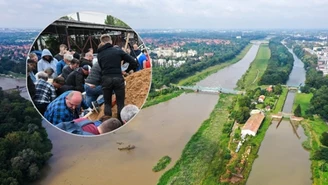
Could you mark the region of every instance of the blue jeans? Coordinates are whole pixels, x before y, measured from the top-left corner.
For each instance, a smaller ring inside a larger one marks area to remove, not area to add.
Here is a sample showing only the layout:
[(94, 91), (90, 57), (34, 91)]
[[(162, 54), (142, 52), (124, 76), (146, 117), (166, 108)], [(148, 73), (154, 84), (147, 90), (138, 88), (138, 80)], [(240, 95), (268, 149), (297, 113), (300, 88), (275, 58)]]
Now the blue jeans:
[[(101, 86), (97, 86), (94, 88), (92, 88), (88, 85), (84, 84), (84, 86), (86, 94), (86, 98), (85, 102), (87, 106), (92, 107), (92, 106), (91, 102), (96, 101), (99, 96), (103, 94), (102, 88)], [(102, 102), (103, 104), (103, 101)]]

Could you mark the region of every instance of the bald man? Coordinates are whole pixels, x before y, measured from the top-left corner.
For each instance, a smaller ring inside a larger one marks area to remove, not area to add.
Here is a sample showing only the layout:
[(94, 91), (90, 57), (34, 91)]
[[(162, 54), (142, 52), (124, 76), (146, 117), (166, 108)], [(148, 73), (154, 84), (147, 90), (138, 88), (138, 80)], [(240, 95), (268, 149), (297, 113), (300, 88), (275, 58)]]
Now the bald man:
[(82, 100), (82, 96), (81, 92), (77, 91), (66, 91), (68, 92), (63, 93), (52, 102), (48, 105), (46, 112), (44, 113), (44, 117), (51, 123), (55, 125), (56, 125), (62, 122), (71, 121), (80, 117), (79, 116)]

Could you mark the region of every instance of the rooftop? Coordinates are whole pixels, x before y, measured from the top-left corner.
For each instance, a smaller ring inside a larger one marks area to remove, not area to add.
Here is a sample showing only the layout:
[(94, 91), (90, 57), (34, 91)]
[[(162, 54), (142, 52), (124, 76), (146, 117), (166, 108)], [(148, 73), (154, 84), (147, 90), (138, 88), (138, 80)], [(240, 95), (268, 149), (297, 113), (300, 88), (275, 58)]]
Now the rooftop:
[(242, 129), (243, 130), (250, 130), (256, 133), (261, 125), (263, 120), (265, 117), (266, 116), (262, 113), (257, 113), (259, 114), (254, 114), (250, 116), (250, 117), (245, 124)]

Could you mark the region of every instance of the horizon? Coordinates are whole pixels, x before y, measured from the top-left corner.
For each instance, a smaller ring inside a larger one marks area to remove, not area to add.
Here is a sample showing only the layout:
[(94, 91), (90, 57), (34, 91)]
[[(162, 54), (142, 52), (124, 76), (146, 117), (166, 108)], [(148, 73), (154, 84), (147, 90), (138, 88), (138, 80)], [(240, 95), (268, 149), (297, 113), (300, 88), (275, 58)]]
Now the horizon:
[[(328, 31), (328, 28), (206, 28), (208, 29), (200, 28), (135, 28), (137, 29), (131, 28), (134, 30), (170, 30), (193, 31)], [(17, 29), (38, 30), (42, 30), (45, 28), (35, 27), (9, 27), (0, 26), (0, 29)]]
[(222, 0), (207, 0), (203, 1), (197, 0), (185, 1), (187, 0), (168, 1), (160, 0), (156, 1), (146, 0), (136, 0), (134, 1), (122, 0), (111, 2), (110, 6), (105, 6), (109, 3), (105, 0), (89, 3), (85, 3), (75, 0), (69, 1), (75, 6), (63, 6), (63, 2), (53, 1), (45, 1), (41, 3), (30, 0), (21, 1), (15, 0), (10, 1), (1, 1), (0, 3), (3, 9), (7, 10), (0, 13), (1, 18), (0, 27), (36, 29), (43, 28), (55, 20), (63, 16), (68, 16), (77, 17), (76, 12), (80, 12), (80, 18), (97, 22), (104, 23), (105, 18), (104, 15), (110, 15), (121, 20), (134, 29), (210, 29), (214, 30), (231, 29), (243, 29), (262, 30), (281, 29), (288, 30), (292, 29), (303, 30), (313, 29), (318, 30), (324, 30), (328, 29), (328, 25), (323, 23), (328, 11), (328, 1), (316, 0), (309, 1), (303, 0), (292, 0), (288, 1), (280, 0), (273, 1), (263, 0), (232, 1)]

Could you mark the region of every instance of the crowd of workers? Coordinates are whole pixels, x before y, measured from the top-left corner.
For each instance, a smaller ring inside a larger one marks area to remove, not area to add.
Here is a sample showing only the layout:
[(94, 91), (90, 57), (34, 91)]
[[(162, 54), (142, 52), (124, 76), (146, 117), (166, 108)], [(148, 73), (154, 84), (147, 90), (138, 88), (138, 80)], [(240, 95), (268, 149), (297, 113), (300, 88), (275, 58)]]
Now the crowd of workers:
[[(81, 126), (83, 131), (96, 135), (112, 131), (118, 128), (130, 120), (139, 110), (136, 105), (124, 105), (125, 95), (125, 87), (126, 83), (123, 77), (134, 72), (151, 67), (151, 62), (146, 50), (140, 50), (136, 43), (131, 50), (119, 47), (118, 45), (113, 45), (111, 36), (107, 34), (103, 34), (100, 38), (100, 43), (97, 50), (97, 60), (93, 61), (94, 54), (93, 49), (89, 49), (86, 53), (81, 55), (69, 49), (64, 43), (59, 46), (60, 52), (54, 56), (48, 49), (43, 49), (40, 59), (35, 53), (30, 52), (27, 63), (28, 73), (28, 90), (35, 106), (44, 117), (52, 124), (66, 131), (67, 124), (72, 124), (79, 125), (80, 122), (89, 122)], [(85, 114), (88, 112), (98, 111), (101, 104), (104, 104), (104, 115), (100, 120), (94, 121), (89, 120)], [(112, 107), (117, 104), (117, 118), (113, 118), (112, 113)], [(115, 101), (111, 99), (115, 93)], [(69, 132), (74, 133), (74, 131)]]

